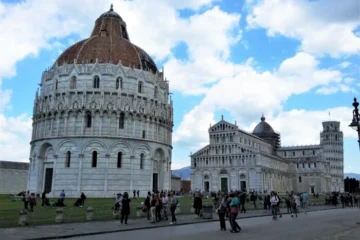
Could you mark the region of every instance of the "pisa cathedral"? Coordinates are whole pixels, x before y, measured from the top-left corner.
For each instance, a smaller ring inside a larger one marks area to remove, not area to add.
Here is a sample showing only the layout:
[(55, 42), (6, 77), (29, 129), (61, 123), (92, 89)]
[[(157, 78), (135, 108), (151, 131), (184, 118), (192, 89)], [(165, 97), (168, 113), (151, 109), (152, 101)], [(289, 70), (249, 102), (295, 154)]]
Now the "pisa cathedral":
[(139, 47), (131, 43), (125, 22), (112, 8), (100, 16), (96, 21), (90, 37), (71, 46), (63, 52), (51, 68), (42, 73), (40, 92), (36, 93), (33, 112), (33, 127), (31, 143), (30, 160), (27, 188), (32, 192), (39, 193), (46, 191), (51, 196), (57, 197), (63, 189), (68, 196), (78, 197), (83, 191), (88, 197), (111, 197), (114, 193), (128, 191), (139, 190), (142, 197), (152, 190), (171, 189), (172, 130), (173, 126), (173, 104), (169, 96), (169, 83), (164, 77), (164, 72), (158, 70), (154, 62), (146, 52)]
[(320, 145), (294, 146), (281, 146), (280, 137), (266, 121), (263, 115), (260, 122), (251, 133), (239, 129), (237, 125), (229, 123), (223, 119), (209, 129), (209, 144), (195, 153), (191, 155), (191, 190), (212, 191), (246, 190), (262, 192), (274, 190), (280, 192), (293, 191), (313, 193), (320, 193), (334, 191), (344, 192), (344, 175), (343, 134), (340, 129), (340, 122), (334, 121), (327, 121), (322, 123), (323, 130), (320, 134)]

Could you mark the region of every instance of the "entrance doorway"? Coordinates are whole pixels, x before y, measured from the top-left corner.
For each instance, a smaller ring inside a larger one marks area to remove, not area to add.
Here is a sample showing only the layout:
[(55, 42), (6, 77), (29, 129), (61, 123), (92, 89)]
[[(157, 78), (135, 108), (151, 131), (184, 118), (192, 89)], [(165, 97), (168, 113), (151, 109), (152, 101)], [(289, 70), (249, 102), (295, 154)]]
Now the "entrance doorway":
[(221, 191), (224, 192), (228, 192), (228, 179), (226, 178), (221, 178)]
[(153, 173), (153, 192), (157, 192), (158, 190), (158, 173)]
[(206, 181), (204, 183), (204, 190), (205, 192), (209, 192), (209, 183), (210, 182)]
[(50, 193), (52, 191), (52, 187), (53, 173), (53, 168), (46, 168), (45, 173), (45, 177), (44, 190), (46, 193)]
[(311, 186), (311, 194), (314, 194), (315, 192), (314, 186)]
[(246, 181), (240, 181), (240, 189), (241, 191), (245, 191), (246, 189)]

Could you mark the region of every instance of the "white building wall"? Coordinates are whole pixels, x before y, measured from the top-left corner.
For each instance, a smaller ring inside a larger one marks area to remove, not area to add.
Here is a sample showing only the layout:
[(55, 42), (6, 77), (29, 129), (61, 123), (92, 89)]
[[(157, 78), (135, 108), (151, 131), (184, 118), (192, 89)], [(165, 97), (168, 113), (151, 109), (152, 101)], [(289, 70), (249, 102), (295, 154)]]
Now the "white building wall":
[(0, 194), (16, 194), (23, 191), (26, 191), (27, 183), (28, 171), (26, 170), (10, 169), (0, 169)]

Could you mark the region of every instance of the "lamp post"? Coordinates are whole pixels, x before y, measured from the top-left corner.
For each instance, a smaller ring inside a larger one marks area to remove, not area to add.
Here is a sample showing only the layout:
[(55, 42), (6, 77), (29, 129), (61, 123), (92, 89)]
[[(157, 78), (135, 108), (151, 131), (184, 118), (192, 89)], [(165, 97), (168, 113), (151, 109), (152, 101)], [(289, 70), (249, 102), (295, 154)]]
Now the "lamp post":
[(353, 118), (351, 124), (348, 126), (350, 127), (354, 129), (354, 130), (358, 132), (358, 136), (359, 148), (360, 150), (360, 126), (359, 119), (360, 121), (359, 108), (358, 110), (359, 103), (358, 103), (356, 98), (354, 98), (354, 101), (352, 105), (354, 106), (353, 114)]
[[(356, 98), (354, 98), (354, 101), (352, 105), (354, 106), (353, 114), (353, 118), (351, 124), (348, 126), (350, 127), (354, 129), (354, 130), (358, 132), (358, 136), (359, 150), (360, 148), (360, 125), (359, 120), (360, 118), (358, 106), (359, 106), (359, 103), (358, 103)], [(360, 224), (360, 222), (357, 222), (357, 224)]]

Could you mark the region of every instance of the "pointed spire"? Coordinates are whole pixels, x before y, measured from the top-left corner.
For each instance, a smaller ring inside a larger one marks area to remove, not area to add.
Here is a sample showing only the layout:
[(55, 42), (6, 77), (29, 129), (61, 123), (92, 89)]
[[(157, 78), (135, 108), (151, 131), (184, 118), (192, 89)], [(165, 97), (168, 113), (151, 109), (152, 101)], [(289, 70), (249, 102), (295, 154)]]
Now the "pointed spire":
[(261, 121), (265, 121), (264, 113), (263, 115), (262, 113)]
[(111, 11), (113, 11), (113, 3), (111, 3), (110, 10)]

